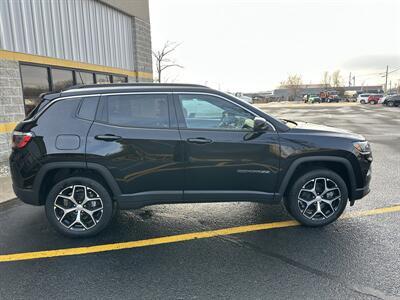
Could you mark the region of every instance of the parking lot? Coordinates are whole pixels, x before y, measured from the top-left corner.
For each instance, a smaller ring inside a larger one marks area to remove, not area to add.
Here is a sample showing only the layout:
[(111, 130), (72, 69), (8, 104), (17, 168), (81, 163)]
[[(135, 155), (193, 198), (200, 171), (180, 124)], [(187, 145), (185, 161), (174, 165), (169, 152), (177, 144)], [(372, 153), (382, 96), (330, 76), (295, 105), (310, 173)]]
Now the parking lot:
[(306, 104), (294, 106), (261, 105), (262, 109), (273, 115), (287, 119), (320, 123), (351, 130), (364, 135), (371, 142), (374, 157), (371, 193), (352, 207), (348, 207), (343, 217), (329, 226), (315, 229), (298, 226), (280, 205), (269, 206), (257, 203), (230, 203), (161, 205), (120, 212), (113, 224), (97, 237), (84, 240), (68, 239), (56, 233), (47, 222), (43, 208), (29, 206), (14, 200), (0, 205), (0, 299), (45, 298), (81, 299), (98, 298), (181, 299), (264, 299), (276, 298), (377, 299), (400, 298), (400, 117), (400, 108), (390, 108), (379, 105)]

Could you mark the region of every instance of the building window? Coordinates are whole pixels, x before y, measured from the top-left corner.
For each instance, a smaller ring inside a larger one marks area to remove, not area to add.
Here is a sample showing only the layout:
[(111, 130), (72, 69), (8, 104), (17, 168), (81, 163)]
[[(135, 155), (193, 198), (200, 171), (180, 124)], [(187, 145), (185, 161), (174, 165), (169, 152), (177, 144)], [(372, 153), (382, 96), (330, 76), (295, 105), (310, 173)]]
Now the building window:
[(96, 73), (96, 83), (99, 84), (104, 84), (112, 82), (110, 81), (110, 77), (109, 75), (101, 74)]
[(23, 90), (23, 94), (26, 116), (37, 106), (40, 101), (40, 94), (51, 91), (58, 91), (63, 90), (75, 84), (92, 84), (97, 83), (101, 84), (110, 83), (123, 83), (128, 81), (128, 77), (121, 75), (110, 75), (98, 73), (93, 73), (89, 71), (85, 71), (52, 67), (47, 66), (31, 65), (21, 63), (21, 74)]
[(45, 92), (50, 92), (49, 76), (47, 67), (43, 67), (27, 65), (21, 65), (21, 75), (22, 81), (25, 110), (26, 116), (37, 106), (40, 101), (39, 95)]
[(73, 79), (73, 75), (72, 70), (60, 69), (53, 68), (51, 69), (52, 77), (52, 83), (53, 89), (51, 90), (58, 91), (59, 91), (68, 87), (72, 86), (74, 82)]
[(112, 78), (113, 79), (113, 83), (126, 83), (127, 81), (127, 77), (123, 76), (119, 76), (113, 75)]
[(76, 71), (76, 83), (79, 84), (94, 84), (94, 74), (92, 73), (86, 72)]

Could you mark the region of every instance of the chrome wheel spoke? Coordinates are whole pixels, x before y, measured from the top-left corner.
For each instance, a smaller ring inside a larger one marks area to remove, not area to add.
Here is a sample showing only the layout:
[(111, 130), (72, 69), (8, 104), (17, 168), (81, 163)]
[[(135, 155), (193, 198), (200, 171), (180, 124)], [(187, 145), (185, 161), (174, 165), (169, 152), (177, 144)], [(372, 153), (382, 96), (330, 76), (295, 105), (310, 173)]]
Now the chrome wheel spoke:
[(336, 183), (332, 179), (322, 177), (318, 177), (308, 181), (300, 190), (298, 196), (298, 206), (302, 214), (307, 218), (311, 220), (321, 220), (326, 219), (332, 216), (337, 210), (339, 206), (341, 199), (341, 193), (339, 188)]
[(94, 218), (94, 213), (98, 211), (102, 210), (102, 208), (97, 208), (99, 209), (96, 209), (92, 211), (85, 209), (84, 212), (89, 215), (93, 223), (93, 224), (97, 224), (98, 221)]
[(74, 221), (67, 227), (70, 228), (71, 228), (76, 224), (80, 222), (80, 211), (78, 211)]
[(92, 228), (99, 222), (103, 214), (103, 203), (101, 198), (98, 193), (89, 187), (81, 185), (73, 185), (75, 186), (70, 186), (62, 190), (57, 196), (53, 205), (55, 214), (57, 219), (62, 225), (70, 230), (80, 231)]

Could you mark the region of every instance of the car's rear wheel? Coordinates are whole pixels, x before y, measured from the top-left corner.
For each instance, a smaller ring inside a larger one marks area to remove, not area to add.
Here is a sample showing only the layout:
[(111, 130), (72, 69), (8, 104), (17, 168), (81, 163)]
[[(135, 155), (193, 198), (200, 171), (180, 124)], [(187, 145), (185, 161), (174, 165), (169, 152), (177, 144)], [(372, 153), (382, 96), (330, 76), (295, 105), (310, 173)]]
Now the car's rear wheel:
[(394, 106), (394, 102), (392, 101), (388, 101), (387, 104), (387, 106), (392, 107)]
[(362, 104), (366, 104), (365, 100), (361, 100), (360, 103)]
[(105, 188), (99, 183), (92, 179), (84, 177), (73, 177), (58, 182), (50, 191), (47, 197), (46, 204), (46, 214), (49, 221), (55, 228), (58, 232), (70, 237), (89, 237), (97, 234), (105, 228), (112, 219), (114, 206), (111, 197)]
[(347, 204), (348, 196), (347, 186), (341, 177), (335, 172), (325, 169), (317, 169), (309, 172), (299, 177), (293, 185), (288, 194), (285, 204), (289, 213), (298, 221), (303, 225), (315, 227), (326, 225), (336, 220), (343, 212)]

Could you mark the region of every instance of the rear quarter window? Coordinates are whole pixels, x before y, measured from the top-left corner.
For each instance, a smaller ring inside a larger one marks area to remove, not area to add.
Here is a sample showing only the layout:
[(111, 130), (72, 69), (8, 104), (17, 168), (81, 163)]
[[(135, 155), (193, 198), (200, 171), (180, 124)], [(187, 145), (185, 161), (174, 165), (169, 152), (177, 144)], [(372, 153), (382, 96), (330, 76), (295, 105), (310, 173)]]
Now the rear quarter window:
[(89, 97), (83, 99), (78, 110), (77, 115), (79, 118), (89, 120), (94, 120), (97, 108), (98, 102), (98, 97)]
[(59, 101), (55, 100), (55, 102), (50, 104), (39, 117), (38, 123), (56, 124), (61, 122), (65, 119), (72, 119), (75, 115), (81, 100), (81, 98), (74, 98), (72, 99), (64, 99)]

